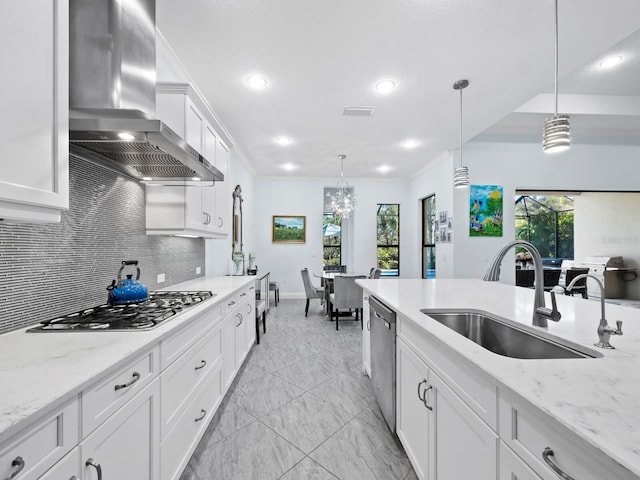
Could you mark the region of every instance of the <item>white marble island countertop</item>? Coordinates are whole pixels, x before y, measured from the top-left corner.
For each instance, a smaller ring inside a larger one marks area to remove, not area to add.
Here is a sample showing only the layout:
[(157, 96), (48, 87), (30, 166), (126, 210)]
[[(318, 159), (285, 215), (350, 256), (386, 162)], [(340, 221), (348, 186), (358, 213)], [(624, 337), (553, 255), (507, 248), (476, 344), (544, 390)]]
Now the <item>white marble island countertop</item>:
[(27, 333), (26, 328), (0, 335), (0, 445), (13, 434), (51, 409), (77, 394), (99, 376), (123, 363), (158, 342), (164, 337), (199, 316), (204, 311), (219, 304), (232, 293), (255, 281), (256, 277), (244, 276), (227, 276), (223, 277), (203, 277), (167, 287), (162, 290), (213, 291), (215, 297), (192, 307), (164, 322), (152, 330), (140, 331), (59, 332)]
[[(550, 321), (547, 328), (533, 327), (603, 354), (601, 358), (539, 360), (510, 358), (492, 353), (422, 313), (420, 309), (472, 309), (483, 310), (528, 326), (532, 325), (534, 290), (481, 280), (462, 279), (423, 280), (415, 279), (381, 279), (377, 280), (358, 280), (359, 284), (390, 307), (426, 330), (454, 351), (475, 364), (496, 380), (499, 386), (514, 392), (581, 437), (640, 478), (640, 310), (606, 304), (606, 318), (613, 328), (616, 320), (623, 320), (623, 335), (610, 337), (614, 350), (598, 349), (593, 344), (599, 339), (596, 332), (600, 317), (600, 302), (562, 295), (557, 296), (558, 309), (563, 316), (558, 323)], [(546, 304), (550, 307), (550, 295), (546, 293)]]

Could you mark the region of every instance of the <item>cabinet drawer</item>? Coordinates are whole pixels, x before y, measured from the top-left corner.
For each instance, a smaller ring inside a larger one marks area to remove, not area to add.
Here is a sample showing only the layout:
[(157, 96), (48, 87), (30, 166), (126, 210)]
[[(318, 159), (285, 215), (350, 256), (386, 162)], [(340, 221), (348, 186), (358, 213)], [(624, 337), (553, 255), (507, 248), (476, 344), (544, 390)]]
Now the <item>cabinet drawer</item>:
[(221, 306), (219, 305), (207, 310), (200, 316), (195, 318), (179, 331), (161, 342), (161, 370), (163, 370), (174, 362), (197, 341), (202, 338), (206, 331), (214, 326), (221, 318)]
[(500, 438), (509, 447), (544, 480), (557, 480), (558, 476), (542, 456), (546, 448), (553, 450), (553, 456), (547, 459), (572, 478), (582, 480), (620, 480), (636, 477), (581, 438), (569, 431), (534, 407), (507, 393), (500, 392), (499, 410), (500, 414)]
[(179, 417), (174, 428), (163, 441), (160, 448), (161, 468), (161, 480), (178, 480), (188, 461), (219, 405), (223, 394), (223, 381), (221, 363), (219, 363), (206, 382), (198, 388)]
[(508, 447), (500, 440), (499, 453), (500, 464), (499, 469), (499, 476), (500, 480), (542, 480), (540, 476), (535, 473), (529, 466)]
[(84, 438), (150, 382), (159, 373), (159, 348), (155, 348), (127, 364), (115, 372), (108, 375), (82, 392), (82, 433)]
[(222, 316), (225, 316), (234, 310), (238, 306), (239, 300), (239, 293), (235, 293), (224, 300), (221, 305), (222, 311)]
[(222, 359), (222, 324), (220, 323), (201, 340), (162, 373), (161, 378), (161, 392), (162, 396), (161, 411), (161, 434), (163, 439), (173, 427), (191, 398), (191, 394), (198, 384), (206, 380), (211, 373), (221, 365)]
[[(69, 452), (64, 458), (59, 461), (38, 480), (79, 480), (81, 477), (81, 471), (80, 460), (81, 462), (80, 448), (76, 447)], [(16, 480), (18, 480), (22, 477), (17, 477)]]
[(465, 403), (495, 431), (497, 431), (497, 388), (490, 378), (472, 364), (465, 361), (433, 337), (422, 327), (400, 315), (398, 319), (398, 335), (410, 345), (417, 355), (461, 397)]
[(73, 399), (24, 430), (4, 444), (0, 446), (0, 479), (10, 478), (11, 473), (21, 471), (15, 476), (16, 480), (29, 480), (36, 479), (51, 467), (78, 443), (79, 425), (79, 405), (78, 398), (74, 397)]

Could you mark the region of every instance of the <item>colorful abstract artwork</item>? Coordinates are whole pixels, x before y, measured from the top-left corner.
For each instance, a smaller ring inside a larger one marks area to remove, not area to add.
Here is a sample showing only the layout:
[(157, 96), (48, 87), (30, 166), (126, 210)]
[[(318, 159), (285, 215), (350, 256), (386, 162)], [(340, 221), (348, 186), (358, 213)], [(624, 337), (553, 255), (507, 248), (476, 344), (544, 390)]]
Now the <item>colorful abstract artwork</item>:
[(470, 236), (499, 237), (503, 237), (503, 187), (494, 185), (470, 185), (470, 225), (469, 230)]

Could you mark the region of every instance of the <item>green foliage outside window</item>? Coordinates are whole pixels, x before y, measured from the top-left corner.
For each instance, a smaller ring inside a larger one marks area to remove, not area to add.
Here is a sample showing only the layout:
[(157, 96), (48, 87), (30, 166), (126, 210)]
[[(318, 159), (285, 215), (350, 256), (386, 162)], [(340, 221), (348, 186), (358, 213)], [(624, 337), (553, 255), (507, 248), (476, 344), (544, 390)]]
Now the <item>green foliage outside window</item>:
[(377, 217), (377, 268), (381, 269), (386, 276), (399, 276), (399, 229), (400, 225), (399, 218), (399, 204), (378, 204)]
[[(341, 232), (341, 218), (331, 213), (325, 213), (323, 216), (323, 266), (332, 265), (341, 265), (341, 241), (342, 237)], [(331, 226), (338, 227), (332, 229)], [(336, 231), (338, 233), (332, 233)]]

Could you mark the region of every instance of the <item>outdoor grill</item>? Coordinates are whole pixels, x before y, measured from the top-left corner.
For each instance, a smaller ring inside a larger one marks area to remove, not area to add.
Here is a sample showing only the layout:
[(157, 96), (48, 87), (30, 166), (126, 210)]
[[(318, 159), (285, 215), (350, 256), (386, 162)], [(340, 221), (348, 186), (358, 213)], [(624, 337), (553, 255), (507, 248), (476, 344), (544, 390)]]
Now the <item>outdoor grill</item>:
[[(605, 298), (625, 298), (625, 283), (633, 280), (637, 278), (636, 268), (627, 268), (623, 267), (623, 260), (622, 256), (589, 256), (580, 261), (573, 262), (575, 267), (585, 268), (589, 268), (589, 274), (593, 275), (599, 279), (604, 285), (604, 294)], [(600, 296), (600, 291), (598, 285), (592, 281), (587, 281), (587, 289), (589, 295)]]

